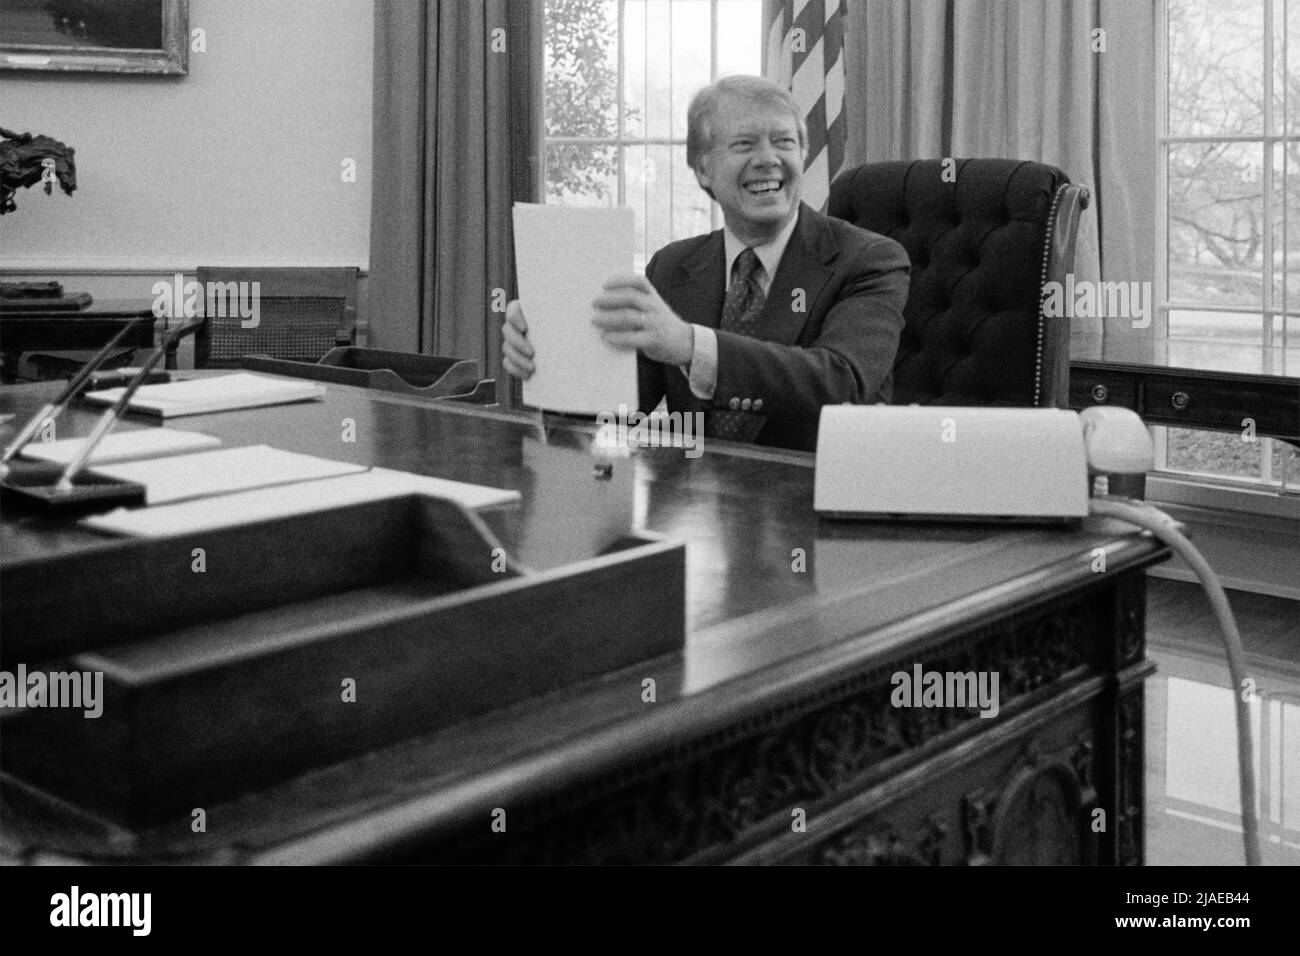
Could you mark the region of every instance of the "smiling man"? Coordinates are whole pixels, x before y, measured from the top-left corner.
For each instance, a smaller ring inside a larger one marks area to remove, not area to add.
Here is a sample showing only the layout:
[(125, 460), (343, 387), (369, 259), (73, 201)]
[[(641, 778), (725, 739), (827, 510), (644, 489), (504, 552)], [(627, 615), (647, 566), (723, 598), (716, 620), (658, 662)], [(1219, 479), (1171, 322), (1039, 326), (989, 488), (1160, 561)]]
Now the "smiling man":
[[(613, 346), (638, 350), (641, 411), (650, 411), (666, 396), (669, 411), (705, 412), (705, 435), (812, 451), (823, 404), (888, 402), (908, 285), (909, 260), (901, 246), (887, 238), (822, 215), (799, 201), (807, 135), (792, 97), (778, 85), (758, 77), (732, 75), (696, 93), (688, 112), (687, 160), (702, 188), (721, 205), (726, 226), (720, 231), (668, 244), (651, 258), (644, 275), (614, 276), (594, 303), (593, 322)], [(535, 370), (526, 322), (517, 302), (511, 302), (504, 327), (504, 366), (511, 374), (527, 379)]]

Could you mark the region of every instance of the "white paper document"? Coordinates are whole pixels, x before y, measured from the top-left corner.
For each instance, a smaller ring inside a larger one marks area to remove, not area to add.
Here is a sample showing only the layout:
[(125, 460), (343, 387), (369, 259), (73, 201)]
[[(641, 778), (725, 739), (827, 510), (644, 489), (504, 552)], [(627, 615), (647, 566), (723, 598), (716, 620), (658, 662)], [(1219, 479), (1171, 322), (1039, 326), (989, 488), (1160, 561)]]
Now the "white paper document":
[(145, 485), (146, 503), (152, 505), (261, 487), (306, 481), (365, 471), (367, 466), (280, 450), (264, 445), (257, 445), (97, 467), (91, 469), (97, 474)]
[(103, 515), (83, 519), (81, 524), (97, 530), (136, 537), (160, 537), (261, 522), (283, 517), (410, 494), (420, 494), (451, 499), (470, 509), (493, 507), (520, 501), (520, 492), (377, 468), (364, 472), (300, 484), (261, 489), (155, 507), (116, 510)]
[(535, 350), (536, 373), (522, 384), (524, 403), (545, 409), (578, 414), (617, 413), (620, 404), (634, 410), (638, 405), (636, 350), (618, 350), (605, 343), (591, 320), (594, 310), (591, 304), (609, 278), (634, 272), (634, 217), (631, 208), (582, 208), (516, 203), (513, 210), (515, 252), (520, 303), (528, 325), (528, 337)]
[[(89, 465), (96, 465), (150, 458), (189, 452), (221, 445), (221, 439), (201, 433), (163, 428), (146, 428), (115, 432), (104, 438), (90, 456)], [(33, 442), (26, 445), (21, 452), (23, 458), (67, 465), (79, 454), (85, 442), (83, 437), (47, 442)]]
[[(166, 418), (291, 403), (322, 398), (326, 392), (324, 386), (314, 382), (280, 378), (238, 372), (231, 374), (197, 378), (163, 384), (142, 386), (131, 399), (128, 409)], [(86, 393), (86, 400), (97, 404), (110, 405), (118, 401), (124, 389), (115, 388)]]

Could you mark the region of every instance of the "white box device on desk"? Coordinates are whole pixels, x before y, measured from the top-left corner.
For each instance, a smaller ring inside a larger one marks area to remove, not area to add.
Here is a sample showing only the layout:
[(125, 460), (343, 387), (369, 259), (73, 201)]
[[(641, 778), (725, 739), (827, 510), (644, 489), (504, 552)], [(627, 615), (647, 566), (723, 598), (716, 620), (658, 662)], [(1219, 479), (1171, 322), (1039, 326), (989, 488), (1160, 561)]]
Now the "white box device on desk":
[(1089, 480), (1083, 426), (1078, 415), (1068, 410), (961, 406), (871, 406), (833, 405), (822, 408), (816, 459), (814, 506), (817, 512), (837, 517), (1054, 522), (1079, 520), (1088, 513)]

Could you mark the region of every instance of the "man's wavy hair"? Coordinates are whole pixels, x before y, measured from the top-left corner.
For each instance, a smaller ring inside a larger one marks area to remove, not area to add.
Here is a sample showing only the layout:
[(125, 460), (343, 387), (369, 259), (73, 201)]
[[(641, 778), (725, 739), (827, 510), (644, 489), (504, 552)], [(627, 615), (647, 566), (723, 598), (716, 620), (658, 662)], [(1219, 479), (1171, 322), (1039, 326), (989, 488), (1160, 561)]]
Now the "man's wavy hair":
[[(724, 95), (732, 95), (758, 105), (789, 110), (795, 119), (801, 151), (806, 149), (807, 141), (806, 125), (791, 94), (778, 84), (762, 77), (746, 75), (735, 75), (724, 77), (698, 91), (688, 106), (687, 157), (688, 166), (697, 173), (702, 171), (704, 158), (714, 146), (712, 123), (720, 101)], [(705, 189), (712, 198), (712, 190)]]

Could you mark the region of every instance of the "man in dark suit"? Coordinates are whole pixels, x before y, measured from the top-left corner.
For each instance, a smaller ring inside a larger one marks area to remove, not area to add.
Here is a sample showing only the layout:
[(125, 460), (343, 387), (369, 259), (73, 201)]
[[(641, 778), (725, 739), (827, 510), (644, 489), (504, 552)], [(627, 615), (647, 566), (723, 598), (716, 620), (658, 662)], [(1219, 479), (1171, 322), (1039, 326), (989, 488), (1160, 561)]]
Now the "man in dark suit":
[[(814, 450), (820, 409), (824, 404), (888, 402), (908, 285), (909, 260), (895, 241), (824, 216), (799, 201), (807, 134), (791, 96), (777, 85), (757, 77), (727, 77), (697, 93), (688, 112), (687, 160), (703, 189), (723, 207), (725, 229), (667, 245), (653, 256), (644, 275), (613, 277), (595, 301), (593, 322), (613, 346), (638, 349), (641, 411), (653, 409), (666, 395), (669, 411), (705, 412), (706, 435), (799, 449)], [(504, 365), (511, 374), (527, 378), (534, 370), (526, 323), (517, 302), (511, 302), (504, 327)]]

